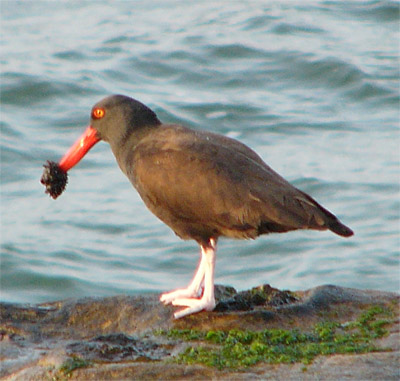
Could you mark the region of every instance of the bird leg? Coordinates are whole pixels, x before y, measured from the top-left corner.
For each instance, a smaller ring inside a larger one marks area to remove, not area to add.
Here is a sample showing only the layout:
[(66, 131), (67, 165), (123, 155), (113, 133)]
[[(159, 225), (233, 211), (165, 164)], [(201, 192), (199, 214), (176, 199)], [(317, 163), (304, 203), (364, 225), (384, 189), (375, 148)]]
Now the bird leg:
[[(210, 239), (208, 245), (201, 245), (201, 259), (196, 273), (192, 281), (186, 289), (180, 289), (161, 295), (160, 300), (165, 304), (171, 303), (176, 306), (183, 306), (187, 307), (175, 313), (173, 317), (178, 318), (204, 310), (210, 311), (214, 309), (215, 305), (214, 290), (214, 272), (215, 264), (216, 242), (214, 239)], [(199, 298), (201, 289), (203, 282), (204, 284), (204, 290), (201, 298)]]
[(192, 298), (199, 297), (201, 292), (202, 285), (204, 281), (205, 265), (205, 256), (202, 249), (199, 265), (197, 270), (191, 282), (187, 288), (179, 289), (172, 291), (168, 293), (163, 293), (160, 297), (160, 301), (165, 304), (169, 304), (173, 302), (173, 300), (180, 298)]

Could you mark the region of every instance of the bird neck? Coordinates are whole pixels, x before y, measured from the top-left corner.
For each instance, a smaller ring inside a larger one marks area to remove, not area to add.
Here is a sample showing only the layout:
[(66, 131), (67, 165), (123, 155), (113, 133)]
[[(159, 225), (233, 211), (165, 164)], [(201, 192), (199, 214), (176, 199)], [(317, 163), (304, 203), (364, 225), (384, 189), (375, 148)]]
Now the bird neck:
[(111, 141), (109, 143), (119, 165), (122, 171), (127, 175), (127, 166), (130, 161), (128, 158), (131, 158), (138, 144), (145, 138), (156, 130), (161, 126), (161, 122), (157, 121), (159, 122), (150, 125), (146, 125), (139, 128), (132, 129), (128, 130), (122, 135), (118, 138)]

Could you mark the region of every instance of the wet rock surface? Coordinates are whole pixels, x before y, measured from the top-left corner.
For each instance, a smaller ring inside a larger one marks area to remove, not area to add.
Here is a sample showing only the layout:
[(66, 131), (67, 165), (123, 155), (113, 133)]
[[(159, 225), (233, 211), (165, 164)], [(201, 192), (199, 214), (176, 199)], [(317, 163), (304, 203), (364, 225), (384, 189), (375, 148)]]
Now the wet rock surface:
[[(249, 379), (338, 380), (399, 379), (399, 295), (395, 293), (344, 288), (333, 286), (321, 286), (305, 291), (294, 292), (277, 290), (266, 284), (238, 294), (232, 287), (216, 286), (217, 307), (214, 311), (195, 314), (178, 320), (173, 319), (173, 307), (162, 305), (158, 300), (158, 295), (127, 296), (75, 299), (37, 305), (25, 305), (5, 303), (0, 304), (1, 325), (0, 329), (1, 361), (0, 376), (5, 379), (25, 380), (51, 379), (56, 380), (73, 379), (80, 380), (139, 379), (144, 380), (161, 379), (218, 379), (241, 380)], [(208, 366), (200, 363), (176, 361), (193, 344), (195, 349), (206, 344), (202, 341), (189, 341), (169, 336), (168, 332), (210, 332), (214, 335), (221, 333), (243, 331), (260, 332), (268, 329), (293, 330), (300, 333), (311, 331), (316, 324), (332, 322), (339, 328), (351, 324), (360, 325), (370, 308), (390, 311), (385, 320), (368, 323), (374, 334), (368, 336), (373, 349), (364, 353), (318, 355), (305, 365), (301, 362), (278, 363), (258, 362), (250, 366), (222, 367)]]
[(141, 340), (118, 333), (120, 334), (101, 335), (86, 341), (79, 341), (66, 345), (67, 355), (78, 357), (86, 361), (91, 361), (95, 360), (104, 361), (117, 362), (133, 360), (160, 360), (170, 354), (167, 349), (149, 339)]

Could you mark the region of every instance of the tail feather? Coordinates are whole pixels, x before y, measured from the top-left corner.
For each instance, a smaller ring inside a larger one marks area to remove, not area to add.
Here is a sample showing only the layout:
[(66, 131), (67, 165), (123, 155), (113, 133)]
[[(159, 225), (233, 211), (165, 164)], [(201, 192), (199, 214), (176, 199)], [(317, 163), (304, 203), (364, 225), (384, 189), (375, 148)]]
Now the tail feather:
[(341, 236), (345, 237), (349, 237), (353, 235), (354, 233), (350, 228), (343, 224), (342, 224), (336, 217), (334, 221), (330, 221), (327, 226), (333, 232)]
[[(346, 237), (354, 236), (354, 232), (348, 227), (339, 221), (339, 219), (332, 213), (321, 205), (308, 195), (303, 192), (301, 192), (303, 196), (307, 199), (308, 203), (312, 205), (316, 208), (319, 213), (319, 218), (315, 218), (315, 221), (322, 221), (316, 224), (317, 226), (323, 224), (322, 226), (341, 236)], [(315, 208), (313, 212), (316, 212)], [(319, 228), (313, 227), (317, 229)]]

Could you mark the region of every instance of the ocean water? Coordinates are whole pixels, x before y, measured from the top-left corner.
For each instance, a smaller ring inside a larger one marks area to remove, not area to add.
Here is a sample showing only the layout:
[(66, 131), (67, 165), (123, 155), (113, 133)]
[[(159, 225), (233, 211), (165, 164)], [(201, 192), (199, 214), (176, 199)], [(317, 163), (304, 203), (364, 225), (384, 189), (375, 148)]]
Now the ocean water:
[(206, 129), (239, 139), (259, 153), (268, 164), (296, 186), (310, 194), (355, 231), (355, 237), (345, 239), (328, 232), (302, 231), (264, 236), (252, 241), (219, 240), (215, 282), (244, 289), (266, 283), (278, 288), (296, 290), (329, 284), (366, 289), (399, 291), (400, 202), (399, 67), (399, 2), (381, 1), (316, 1), (250, 2), (120, 1), (2, 1), (0, 5), (1, 71), (1, 301), (36, 303), (73, 297), (160, 292), (186, 285), (191, 279), (199, 258), (196, 242), (181, 240), (147, 210), (136, 192), (120, 171), (107, 143), (98, 143), (69, 174), (69, 183), (64, 194), (55, 201), (46, 195), (39, 181), (45, 160), (58, 161), (87, 125), (91, 106), (106, 95), (120, 93), (134, 97), (153, 109), (162, 121), (178, 123), (197, 129)]

